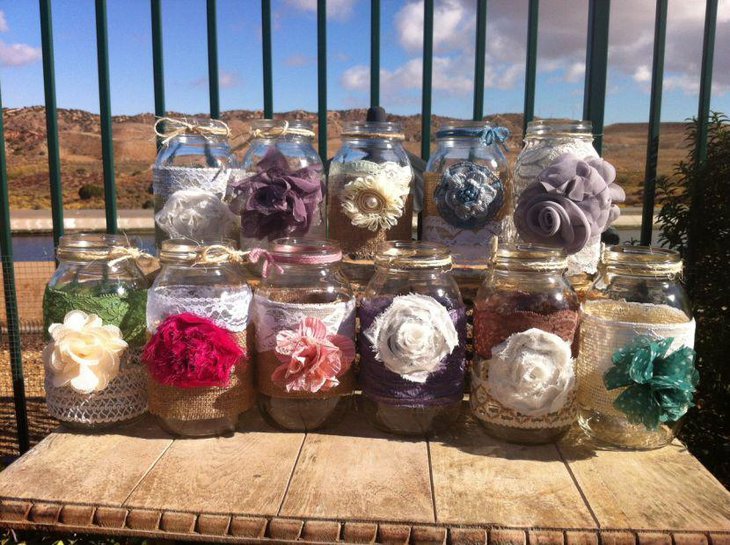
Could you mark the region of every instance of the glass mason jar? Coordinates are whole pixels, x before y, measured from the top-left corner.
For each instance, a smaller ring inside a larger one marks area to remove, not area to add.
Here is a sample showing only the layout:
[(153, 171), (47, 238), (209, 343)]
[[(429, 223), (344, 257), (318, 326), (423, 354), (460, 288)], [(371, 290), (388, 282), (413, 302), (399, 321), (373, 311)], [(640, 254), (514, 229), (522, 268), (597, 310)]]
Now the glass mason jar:
[[(548, 119), (529, 122), (527, 128), (524, 147), (518, 156), (513, 174), (514, 194), (512, 213), (516, 209), (521, 195), (527, 187), (531, 185), (539, 174), (561, 155), (571, 153), (583, 158), (599, 156), (593, 145), (592, 123), (586, 120), (578, 121), (552, 120)], [(592, 275), (596, 272), (600, 256), (600, 237), (588, 242), (583, 249), (574, 254), (568, 256), (568, 273), (574, 283), (586, 282), (585, 275)], [(512, 221), (509, 222), (509, 239), (513, 241), (521, 240)]]
[(341, 134), (342, 146), (330, 163), (328, 183), (329, 213), (328, 221), (330, 237), (340, 242), (344, 255), (343, 269), (349, 278), (367, 282), (373, 273), (372, 261), (379, 244), (386, 240), (411, 239), (413, 234), (413, 196), (412, 187), (413, 173), (408, 156), (403, 146), (404, 135), (401, 123), (368, 121), (345, 123)]
[(231, 187), (232, 200), (230, 206), (231, 210), (240, 217), (240, 236), (242, 249), (249, 249), (282, 237), (292, 236), (297, 237), (309, 236), (325, 238), (326, 228), (324, 213), (326, 189), (324, 169), (319, 156), (313, 146), (314, 133), (311, 124), (303, 121), (256, 120), (251, 123), (252, 139), (242, 159), (240, 177), (233, 181)]
[(256, 346), (255, 359), (260, 408), (267, 421), (280, 428), (295, 431), (311, 431), (336, 423), (344, 414), (355, 386), (353, 367), (355, 356), (355, 298), (347, 279), (341, 271), (342, 252), (335, 242), (315, 239), (281, 238), (274, 241), (267, 252), (261, 283), (255, 294), (252, 314)]
[(506, 218), (510, 209), (511, 191), (508, 162), (500, 148), (509, 131), (481, 121), (474, 121), (452, 126), (444, 126), (436, 134), (438, 148), (429, 160), (424, 177), (424, 202), (422, 218), (422, 240), (445, 244), (450, 248), (455, 264), (455, 274), (472, 278), (483, 276), (493, 247), (502, 234)]
[(241, 266), (230, 262), (230, 247), (222, 245), (210, 246), (199, 245), (183, 239), (163, 240), (160, 256), (161, 270), (149, 291), (147, 310), (147, 330), (150, 337), (143, 356), (148, 372), (149, 410), (166, 430), (176, 435), (193, 437), (218, 435), (234, 432), (240, 415), (255, 404), (252, 366), (248, 363), (247, 344), (247, 330), (252, 291), (247, 283)]
[(695, 325), (689, 300), (679, 280), (682, 264), (679, 254), (671, 250), (637, 246), (613, 246), (604, 251), (600, 271), (582, 307), (581, 335), (578, 363), (578, 388), (579, 423), (591, 438), (602, 446), (633, 449), (651, 449), (667, 445), (675, 437), (683, 416), (693, 404), (693, 396), (699, 377), (694, 365), (695, 358), (694, 345)]
[(49, 414), (68, 427), (93, 431), (133, 422), (147, 412), (147, 397), (143, 367), (139, 364), (139, 351), (145, 342), (145, 313), (147, 293), (147, 280), (133, 258), (134, 252), (124, 236), (100, 234), (72, 234), (61, 237), (57, 251), (58, 267), (46, 287), (43, 302), (44, 326), (49, 333), (49, 342), (43, 354), (46, 373), (45, 382), (46, 398)]
[(360, 355), (360, 381), (365, 412), (374, 425), (389, 432), (407, 435), (418, 435), (443, 430), (452, 425), (459, 416), (464, 390), (466, 327), (466, 310), (457, 284), (451, 273), (452, 259), (448, 249), (443, 245), (421, 242), (394, 241), (382, 243), (375, 260), (376, 270), (365, 291), (359, 311), (361, 330), (359, 338)]
[(511, 442), (535, 444), (555, 441), (567, 431), (576, 419), (576, 387), (574, 358), (577, 354), (577, 334), (579, 318), (579, 299), (564, 275), (567, 267), (565, 251), (528, 244), (501, 245), (475, 301), (474, 326), (475, 356), (473, 364), (470, 402), (473, 413), (491, 435)]
[(229, 130), (226, 124), (217, 120), (198, 118), (177, 120), (161, 120), (157, 123), (165, 123), (163, 134), (169, 134), (163, 141), (153, 168), (153, 184), (156, 238), (158, 249), (162, 241), (171, 238), (183, 238), (195, 241), (217, 241), (237, 234), (238, 218), (230, 211), (225, 201), (228, 186), (235, 160), (227, 139)]

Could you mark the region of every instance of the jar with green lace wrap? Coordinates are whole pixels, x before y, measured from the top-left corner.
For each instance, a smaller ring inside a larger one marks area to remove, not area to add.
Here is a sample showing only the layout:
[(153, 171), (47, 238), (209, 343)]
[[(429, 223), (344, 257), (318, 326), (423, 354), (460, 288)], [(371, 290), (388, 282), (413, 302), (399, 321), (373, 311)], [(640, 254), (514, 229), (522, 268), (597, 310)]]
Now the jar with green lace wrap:
[(57, 253), (59, 266), (46, 287), (43, 304), (44, 324), (50, 338), (43, 354), (46, 375), (45, 386), (49, 414), (69, 427), (91, 430), (98, 430), (133, 421), (144, 415), (147, 409), (147, 399), (144, 370), (139, 363), (139, 352), (146, 339), (146, 314), (147, 282), (135, 259), (140, 254), (124, 237), (101, 234), (75, 234), (61, 237)]

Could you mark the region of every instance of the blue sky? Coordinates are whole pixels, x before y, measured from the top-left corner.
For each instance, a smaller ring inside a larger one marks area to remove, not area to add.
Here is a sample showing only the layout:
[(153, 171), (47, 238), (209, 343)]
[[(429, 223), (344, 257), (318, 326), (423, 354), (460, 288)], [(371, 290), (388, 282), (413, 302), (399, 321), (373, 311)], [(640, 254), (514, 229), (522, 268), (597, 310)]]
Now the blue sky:
[[(587, 2), (580, 0), (542, 0), (541, 5), (536, 112), (541, 117), (580, 117), (582, 108)], [(606, 122), (645, 121), (648, 115), (648, 91), (654, 11), (654, 0), (613, 0)], [(149, 0), (108, 0), (108, 9), (112, 107), (114, 114), (132, 114), (154, 110)], [(205, 0), (163, 0), (164, 54), (167, 109), (189, 113), (206, 112), (208, 105)], [(317, 97), (315, 0), (273, 0), (274, 107), (277, 112), (297, 109), (316, 110)], [(263, 101), (259, 0), (218, 0), (221, 109), (261, 109)], [(436, 0), (433, 113), (467, 118), (471, 116), (474, 43), (474, 0)], [(53, 11), (58, 107), (98, 111), (94, 0), (53, 0)], [(329, 0), (328, 37), (329, 109), (368, 106), (369, 4), (368, 0)], [(390, 111), (406, 114), (420, 111), (421, 0), (382, 0), (382, 104)], [(44, 103), (38, 6), (37, 0), (0, 0), (0, 80), (5, 107), (19, 107)], [(520, 112), (523, 100), (527, 0), (490, 0), (488, 11), (487, 66), (485, 113)], [(676, 122), (695, 114), (705, 0), (670, 0), (663, 119)], [(713, 109), (730, 111), (730, 0), (722, 0), (718, 24)]]

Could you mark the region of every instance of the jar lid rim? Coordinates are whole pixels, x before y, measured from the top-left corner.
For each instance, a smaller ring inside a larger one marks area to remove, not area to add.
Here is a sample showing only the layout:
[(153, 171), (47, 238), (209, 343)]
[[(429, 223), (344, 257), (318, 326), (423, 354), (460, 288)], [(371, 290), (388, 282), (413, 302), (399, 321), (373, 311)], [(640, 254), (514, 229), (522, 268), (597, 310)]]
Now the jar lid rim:
[(527, 125), (526, 136), (557, 135), (564, 135), (579, 134), (587, 136), (593, 136), (593, 126), (591, 120), (559, 119), (540, 119), (531, 121)]
[(564, 249), (560, 248), (537, 244), (521, 243), (505, 244), (499, 245), (493, 259), (494, 266), (499, 269), (519, 268), (534, 271), (559, 271), (567, 269), (567, 255)]
[(325, 239), (317, 239), (290, 237), (277, 238), (270, 243), (269, 251), (277, 263), (300, 265), (306, 265), (310, 264), (315, 265), (333, 263), (342, 260), (342, 252), (339, 245), (336, 241)]
[(375, 256), (375, 265), (398, 269), (431, 269), (447, 267), (451, 268), (453, 262), (451, 253), (447, 246), (441, 244), (421, 241), (387, 241), (380, 244)]
[(601, 266), (610, 270), (624, 271), (628, 274), (643, 275), (664, 275), (681, 273), (683, 266), (683, 262), (679, 253), (674, 250), (652, 246), (630, 245), (614, 245), (604, 249), (601, 259)]

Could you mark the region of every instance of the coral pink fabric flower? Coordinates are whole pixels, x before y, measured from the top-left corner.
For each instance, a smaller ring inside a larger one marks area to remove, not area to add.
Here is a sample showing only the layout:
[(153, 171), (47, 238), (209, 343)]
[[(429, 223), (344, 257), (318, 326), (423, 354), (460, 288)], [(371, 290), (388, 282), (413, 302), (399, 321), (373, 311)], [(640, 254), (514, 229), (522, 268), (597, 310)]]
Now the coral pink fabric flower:
[(223, 387), (229, 385), (232, 369), (246, 354), (231, 332), (218, 326), (214, 322), (191, 313), (184, 313), (170, 316), (163, 321), (148, 342), (142, 354), (142, 359), (154, 379), (160, 384), (182, 388)]
[(286, 388), (286, 392), (299, 391), (315, 393), (329, 390), (339, 385), (338, 377), (347, 371), (355, 358), (355, 346), (353, 340), (345, 336), (337, 334), (328, 334), (326, 326), (322, 320), (314, 317), (306, 317), (296, 330), (285, 330), (277, 334), (275, 351), (278, 358), (283, 364), (276, 368), (272, 375), (272, 382)]

